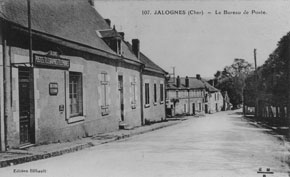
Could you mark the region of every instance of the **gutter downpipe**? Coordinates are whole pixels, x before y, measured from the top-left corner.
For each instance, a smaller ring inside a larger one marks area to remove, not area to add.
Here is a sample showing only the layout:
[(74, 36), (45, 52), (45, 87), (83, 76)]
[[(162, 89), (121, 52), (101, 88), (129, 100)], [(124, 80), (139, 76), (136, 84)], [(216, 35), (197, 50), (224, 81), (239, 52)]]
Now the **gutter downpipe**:
[(143, 71), (145, 67), (144, 63), (143, 65), (142, 63), (140, 66), (140, 76), (139, 74), (140, 78), (140, 96), (141, 94), (140, 98), (141, 114), (141, 124), (143, 127), (144, 123), (144, 112), (143, 97)]
[[(5, 23), (3, 26), (3, 51), (3, 83), (4, 103), (4, 113), (3, 126), (0, 127), (4, 129), (2, 130), (1, 128), (1, 151), (7, 151), (8, 146), (7, 139), (7, 121), (10, 117), (11, 119), (11, 86), (10, 69), (10, 65), (9, 48), (7, 47), (8, 29), (8, 23), (4, 22)], [(2, 124), (2, 119), (1, 122)], [(3, 132), (3, 136), (2, 134)]]

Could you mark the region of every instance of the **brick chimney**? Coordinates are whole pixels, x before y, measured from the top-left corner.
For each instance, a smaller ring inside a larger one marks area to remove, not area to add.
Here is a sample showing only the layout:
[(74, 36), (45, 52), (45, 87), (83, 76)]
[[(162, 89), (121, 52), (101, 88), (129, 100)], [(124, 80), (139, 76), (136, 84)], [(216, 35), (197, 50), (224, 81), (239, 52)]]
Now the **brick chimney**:
[(177, 76), (176, 81), (176, 86), (179, 87), (180, 87), (180, 78), (181, 77)]
[(111, 20), (109, 19), (105, 19), (105, 20), (109, 27), (111, 27)]
[(196, 74), (196, 79), (201, 80), (201, 78), (200, 74)]
[(89, 0), (87, 1), (91, 4), (90, 5), (94, 7), (94, 0)]
[(185, 87), (189, 87), (189, 80), (188, 76), (186, 76), (185, 81)]
[(140, 43), (139, 39), (132, 39), (132, 50), (136, 57), (139, 59), (140, 55)]

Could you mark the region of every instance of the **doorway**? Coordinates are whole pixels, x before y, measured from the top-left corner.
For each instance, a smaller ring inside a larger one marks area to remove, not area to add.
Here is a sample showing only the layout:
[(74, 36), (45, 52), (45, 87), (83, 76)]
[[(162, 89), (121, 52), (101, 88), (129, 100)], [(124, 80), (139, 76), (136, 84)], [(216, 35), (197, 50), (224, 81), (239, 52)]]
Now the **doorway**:
[(205, 113), (208, 113), (208, 106), (209, 105), (205, 104)]
[(192, 103), (192, 114), (195, 115), (195, 103)]
[(19, 79), (19, 111), (20, 139), (20, 144), (23, 145), (27, 144), (34, 143), (34, 133), (35, 135), (34, 128), (34, 118), (33, 120), (34, 114), (34, 108), (33, 103), (34, 105), (33, 90), (33, 84), (31, 68), (23, 67), (19, 67), (18, 77)]
[(120, 98), (120, 107), (121, 117), (121, 121), (124, 121), (124, 103), (123, 88), (123, 77), (124, 76), (120, 75), (118, 77), (119, 88)]

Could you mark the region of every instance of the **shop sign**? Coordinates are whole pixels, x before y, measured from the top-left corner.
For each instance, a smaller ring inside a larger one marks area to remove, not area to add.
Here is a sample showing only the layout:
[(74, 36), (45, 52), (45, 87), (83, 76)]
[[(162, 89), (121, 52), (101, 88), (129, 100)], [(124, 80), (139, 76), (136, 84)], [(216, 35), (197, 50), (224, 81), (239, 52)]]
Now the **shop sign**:
[(34, 65), (37, 66), (46, 67), (50, 67), (64, 69), (68, 69), (70, 66), (70, 60), (57, 57), (49, 56), (44, 55), (34, 54)]
[(49, 84), (49, 94), (52, 95), (57, 95), (58, 93), (58, 83), (52, 82), (50, 83)]

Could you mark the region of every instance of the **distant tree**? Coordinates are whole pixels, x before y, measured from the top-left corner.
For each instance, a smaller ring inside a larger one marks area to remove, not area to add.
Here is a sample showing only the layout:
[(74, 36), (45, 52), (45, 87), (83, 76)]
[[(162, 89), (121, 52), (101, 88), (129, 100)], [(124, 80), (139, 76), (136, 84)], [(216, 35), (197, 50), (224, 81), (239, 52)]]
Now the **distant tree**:
[(222, 91), (227, 91), (231, 102), (233, 104), (233, 108), (237, 108), (239, 104), (243, 103), (243, 93), (245, 86), (245, 80), (248, 75), (253, 71), (253, 66), (244, 59), (240, 59), (238, 58), (233, 60), (235, 61), (230, 66), (226, 66), (223, 70), (224, 71), (217, 71), (217, 73), (213, 76), (215, 76), (216, 84), (215, 86)]

